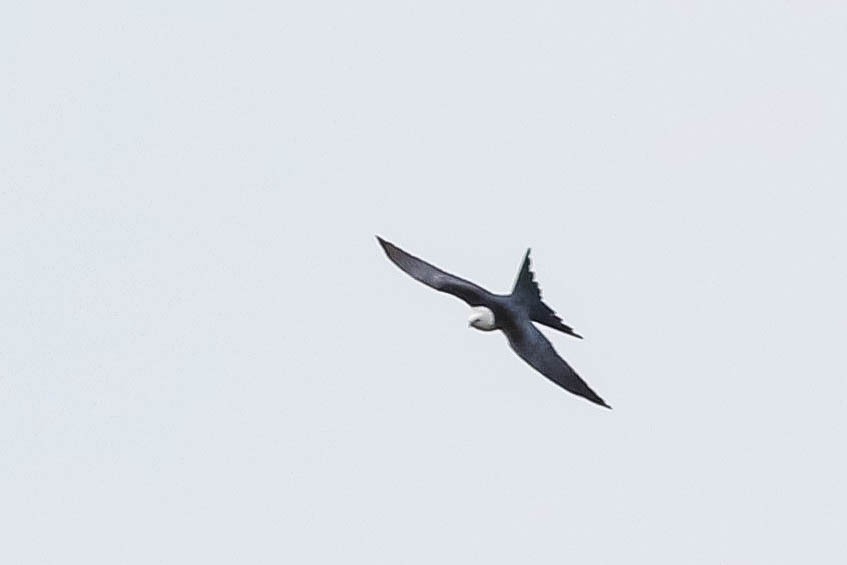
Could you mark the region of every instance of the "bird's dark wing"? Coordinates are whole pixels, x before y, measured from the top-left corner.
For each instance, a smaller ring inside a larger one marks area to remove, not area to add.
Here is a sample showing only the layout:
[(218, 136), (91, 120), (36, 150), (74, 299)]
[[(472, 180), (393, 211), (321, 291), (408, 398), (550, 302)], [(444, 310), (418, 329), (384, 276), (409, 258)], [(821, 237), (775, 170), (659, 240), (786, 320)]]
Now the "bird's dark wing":
[(601, 397), (596, 394), (556, 352), (551, 344), (546, 338), (529, 320), (504, 328), (504, 331), (512, 348), (521, 358), (546, 377), (566, 390), (602, 406), (610, 408)]
[(417, 280), (439, 291), (448, 293), (456, 296), (472, 306), (483, 305), (487, 303), (491, 293), (473, 283), (443, 271), (432, 265), (420, 259), (409, 254), (401, 249), (377, 236), (379, 242), (390, 260), (408, 274)]

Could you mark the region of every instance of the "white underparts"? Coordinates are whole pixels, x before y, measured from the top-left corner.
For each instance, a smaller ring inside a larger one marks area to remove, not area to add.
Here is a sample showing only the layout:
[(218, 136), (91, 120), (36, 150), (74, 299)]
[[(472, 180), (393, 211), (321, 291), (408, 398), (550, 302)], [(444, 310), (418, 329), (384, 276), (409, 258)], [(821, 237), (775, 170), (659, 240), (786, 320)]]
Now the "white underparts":
[(470, 326), (483, 331), (491, 331), (496, 329), (494, 314), (490, 309), (484, 306), (478, 306), (471, 308), (472, 312), (468, 322)]

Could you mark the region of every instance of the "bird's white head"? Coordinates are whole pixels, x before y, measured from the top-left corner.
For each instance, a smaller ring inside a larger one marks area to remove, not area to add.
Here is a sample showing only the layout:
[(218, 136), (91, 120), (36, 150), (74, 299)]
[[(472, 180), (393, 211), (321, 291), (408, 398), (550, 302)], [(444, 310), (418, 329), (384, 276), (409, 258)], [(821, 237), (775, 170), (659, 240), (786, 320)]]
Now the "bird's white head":
[(469, 326), (482, 331), (491, 331), (496, 329), (495, 318), (492, 310), (484, 306), (477, 306), (472, 308), (472, 312), (468, 322)]

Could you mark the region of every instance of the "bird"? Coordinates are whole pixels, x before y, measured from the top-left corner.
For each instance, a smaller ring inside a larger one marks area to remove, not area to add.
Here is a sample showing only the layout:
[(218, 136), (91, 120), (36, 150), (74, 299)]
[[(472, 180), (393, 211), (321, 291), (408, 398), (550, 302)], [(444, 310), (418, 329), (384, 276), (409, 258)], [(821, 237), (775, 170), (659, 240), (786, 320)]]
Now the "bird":
[(542, 301), (541, 292), (530, 266), (530, 249), (527, 250), (511, 293), (507, 295), (494, 294), (474, 283), (444, 271), (410, 254), (380, 237), (375, 236), (389, 260), (414, 279), (436, 290), (456, 296), (471, 306), (471, 314), (468, 320), (469, 327), (486, 332), (499, 330), (504, 333), (510, 346), (518, 356), (548, 379), (569, 392), (605, 408), (611, 408), (557, 353), (550, 342), (532, 322), (541, 324), (579, 339), (583, 338), (569, 326), (547, 305)]

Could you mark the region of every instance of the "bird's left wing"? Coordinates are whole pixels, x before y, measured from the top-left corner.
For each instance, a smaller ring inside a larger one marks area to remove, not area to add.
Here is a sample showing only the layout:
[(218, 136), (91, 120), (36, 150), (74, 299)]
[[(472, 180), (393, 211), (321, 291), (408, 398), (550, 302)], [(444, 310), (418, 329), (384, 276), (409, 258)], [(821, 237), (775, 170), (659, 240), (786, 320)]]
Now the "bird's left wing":
[(595, 393), (557, 353), (550, 342), (546, 338), (528, 319), (527, 320), (512, 326), (505, 327), (504, 331), (513, 350), (525, 361), (550, 380), (572, 393), (585, 398), (590, 401), (607, 408), (611, 408), (600, 396)]
[(475, 284), (446, 272), (420, 259), (409, 254), (401, 249), (377, 236), (379, 242), (389, 259), (405, 272), (417, 280), (439, 291), (448, 293), (456, 296), (472, 306), (482, 305), (486, 303), (487, 298), (491, 296), (489, 292)]

